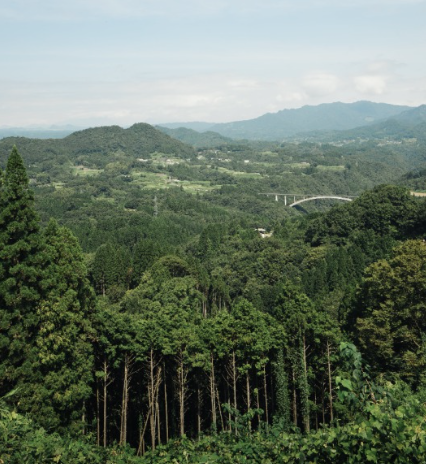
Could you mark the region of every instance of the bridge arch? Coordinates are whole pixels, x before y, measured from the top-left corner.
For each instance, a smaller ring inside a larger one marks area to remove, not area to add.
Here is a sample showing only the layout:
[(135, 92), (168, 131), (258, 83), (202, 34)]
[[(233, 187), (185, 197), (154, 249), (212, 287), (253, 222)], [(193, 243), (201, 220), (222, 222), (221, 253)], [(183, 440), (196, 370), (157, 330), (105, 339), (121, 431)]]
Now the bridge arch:
[(332, 199), (344, 201), (353, 201), (352, 198), (345, 197), (339, 196), (329, 196), (326, 195), (322, 196), (315, 196), (296, 201), (289, 205), (291, 207), (298, 205), (305, 202), (314, 200), (323, 199)]

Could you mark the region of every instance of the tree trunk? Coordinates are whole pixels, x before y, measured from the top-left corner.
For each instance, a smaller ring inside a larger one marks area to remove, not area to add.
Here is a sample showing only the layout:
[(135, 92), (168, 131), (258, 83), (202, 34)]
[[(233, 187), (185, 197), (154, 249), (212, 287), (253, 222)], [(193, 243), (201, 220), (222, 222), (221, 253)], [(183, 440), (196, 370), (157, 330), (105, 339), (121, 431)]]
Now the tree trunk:
[[(233, 350), (232, 353), (232, 371), (233, 393), (233, 407), (237, 412), (237, 376), (236, 361), (236, 357), (235, 350)], [(238, 420), (237, 416), (235, 416), (235, 434), (238, 435), (238, 428), (237, 424)]]
[[(219, 408), (219, 412), (221, 423), (222, 430), (224, 430), (224, 420), (221, 408)], [(220, 403), (219, 390), (218, 390), (216, 386), (216, 391), (217, 401), (219, 405)]]
[(314, 394), (315, 410), (315, 427), (317, 431), (319, 427), (318, 415), (317, 402), (317, 395), (316, 390)]
[(330, 355), (330, 345), (328, 339), (327, 342), (327, 354), (328, 374), (328, 378), (329, 396), (329, 400), (330, 418), (330, 422), (333, 422), (334, 417), (333, 410), (333, 399), (332, 378), (331, 366)]
[(178, 366), (177, 378), (178, 390), (179, 412), (179, 420), (180, 434), (182, 437), (185, 433), (185, 409), (187, 386), (187, 379), (188, 373), (184, 363), (184, 356), (181, 350), (178, 356)]
[(86, 407), (85, 400), (83, 400), (82, 411), (82, 434), (85, 435), (86, 433)]
[(107, 389), (110, 383), (109, 378), (109, 376), (108, 365), (107, 360), (105, 356), (103, 365), (104, 369), (104, 373), (103, 396), (103, 446), (107, 448)]
[(197, 436), (198, 440), (199, 440), (201, 433), (201, 413), (202, 399), (202, 395), (200, 387), (198, 385), (197, 392)]
[(267, 382), (266, 369), (266, 365), (264, 365), (263, 368), (263, 381), (264, 393), (265, 413), (266, 431), (268, 432), (269, 419), (268, 404), (268, 399)]
[(216, 386), (215, 377), (214, 360), (213, 353), (211, 353), (211, 357), (210, 384), (210, 393), (211, 401), (212, 423), (214, 432), (216, 432), (217, 428), (216, 404)]
[(164, 385), (164, 399), (165, 419), (165, 427), (166, 439), (166, 443), (168, 443), (169, 439), (169, 434), (168, 413), (168, 408), (167, 387), (167, 383), (166, 374), (165, 363), (163, 360), (163, 369), (164, 375), (163, 379)]
[(156, 401), (156, 412), (157, 432), (157, 439), (158, 445), (161, 445), (161, 425), (160, 416), (159, 397), (159, 388), (157, 388)]
[(154, 353), (151, 347), (150, 354), (150, 380), (148, 392), (149, 402), (150, 431), (151, 437), (151, 446), (152, 450), (155, 450), (156, 444), (155, 416), (155, 389), (154, 370), (155, 366), (154, 365)]
[(127, 440), (127, 424), (128, 410), (129, 388), (131, 375), (130, 371), (132, 362), (132, 357), (126, 352), (124, 362), (124, 370), (123, 387), (122, 400), (121, 419), (120, 436), (120, 440), (119, 444), (122, 445), (126, 444)]
[(293, 389), (293, 422), (296, 427), (297, 427), (298, 423), (298, 419), (297, 414), (298, 414), (297, 409), (297, 400), (296, 381), (294, 367), (293, 365), (292, 371)]
[(304, 427), (306, 432), (310, 432), (310, 421), (309, 398), (309, 387), (307, 375), (307, 355), (306, 338), (303, 334), (303, 349), (302, 353), (303, 357), (302, 362), (303, 360), (303, 385), (301, 389), (302, 391), (302, 408)]
[(99, 379), (97, 379), (96, 382), (96, 425), (97, 445), (99, 448), (101, 439), (100, 436), (100, 398), (99, 383)]
[[(246, 375), (246, 388), (247, 408), (247, 412), (249, 412), (251, 408), (251, 396), (250, 383), (250, 379), (249, 370), (247, 370)], [(251, 419), (250, 421), (249, 419), (248, 424), (249, 431), (251, 431)]]

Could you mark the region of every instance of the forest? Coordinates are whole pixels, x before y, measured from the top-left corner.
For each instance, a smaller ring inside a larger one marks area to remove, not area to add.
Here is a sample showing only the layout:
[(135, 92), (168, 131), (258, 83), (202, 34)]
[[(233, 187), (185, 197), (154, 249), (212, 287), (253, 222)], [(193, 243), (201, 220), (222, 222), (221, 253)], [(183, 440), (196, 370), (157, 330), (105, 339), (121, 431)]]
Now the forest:
[[(426, 202), (410, 194), (425, 189), (426, 143), (411, 137), (315, 143), (233, 141), (207, 133), (206, 144), (187, 145), (145, 124), (124, 130), (117, 127), (85, 130), (57, 140), (38, 140), (15, 137), (0, 140), (0, 310), (0, 463), (323, 463), (421, 463), (426, 461), (426, 242)], [(260, 192), (343, 194), (357, 197), (349, 203), (311, 202), (292, 209)], [(258, 229), (266, 229), (270, 236), (263, 238)]]

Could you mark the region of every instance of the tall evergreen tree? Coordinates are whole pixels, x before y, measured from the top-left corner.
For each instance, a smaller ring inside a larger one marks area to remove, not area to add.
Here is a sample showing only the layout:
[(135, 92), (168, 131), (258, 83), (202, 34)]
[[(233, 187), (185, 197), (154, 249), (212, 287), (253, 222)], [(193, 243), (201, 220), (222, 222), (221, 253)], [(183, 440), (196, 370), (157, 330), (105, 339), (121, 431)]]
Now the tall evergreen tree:
[(22, 158), (14, 146), (8, 159), (0, 196), (0, 380), (0, 393), (7, 391), (24, 375), (31, 361), (28, 352), (35, 335), (37, 320), (35, 308), (40, 298), (41, 262), (41, 246), (38, 217), (33, 207), (34, 200), (32, 192), (29, 188), (29, 182)]
[(44, 295), (37, 307), (37, 330), (33, 348), (34, 354), (31, 358), (32, 362), (32, 374), (28, 381), (32, 392), (21, 399), (21, 407), (36, 413), (39, 422), (51, 427), (66, 426), (80, 422), (83, 415), (84, 400), (90, 396), (93, 365), (92, 345), (93, 333), (90, 322), (93, 318), (94, 304), (94, 294), (88, 283), (83, 255), (76, 239), (70, 231), (51, 220), (43, 234), (44, 250), (44, 268), (42, 284)]

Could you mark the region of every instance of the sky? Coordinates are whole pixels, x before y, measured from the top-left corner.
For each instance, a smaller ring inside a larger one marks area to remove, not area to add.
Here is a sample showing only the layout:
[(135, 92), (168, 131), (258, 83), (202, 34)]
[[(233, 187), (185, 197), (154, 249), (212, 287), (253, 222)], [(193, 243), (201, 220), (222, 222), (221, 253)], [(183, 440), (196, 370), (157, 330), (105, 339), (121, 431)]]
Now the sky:
[(223, 122), (251, 119), (269, 112), (339, 101), (348, 103), (363, 100), (413, 106), (426, 104), (426, 0), (91, 0), (0, 0), (0, 127), (46, 126), (71, 124), (82, 127), (116, 124), (125, 127), (137, 122), (155, 124), (192, 121)]

